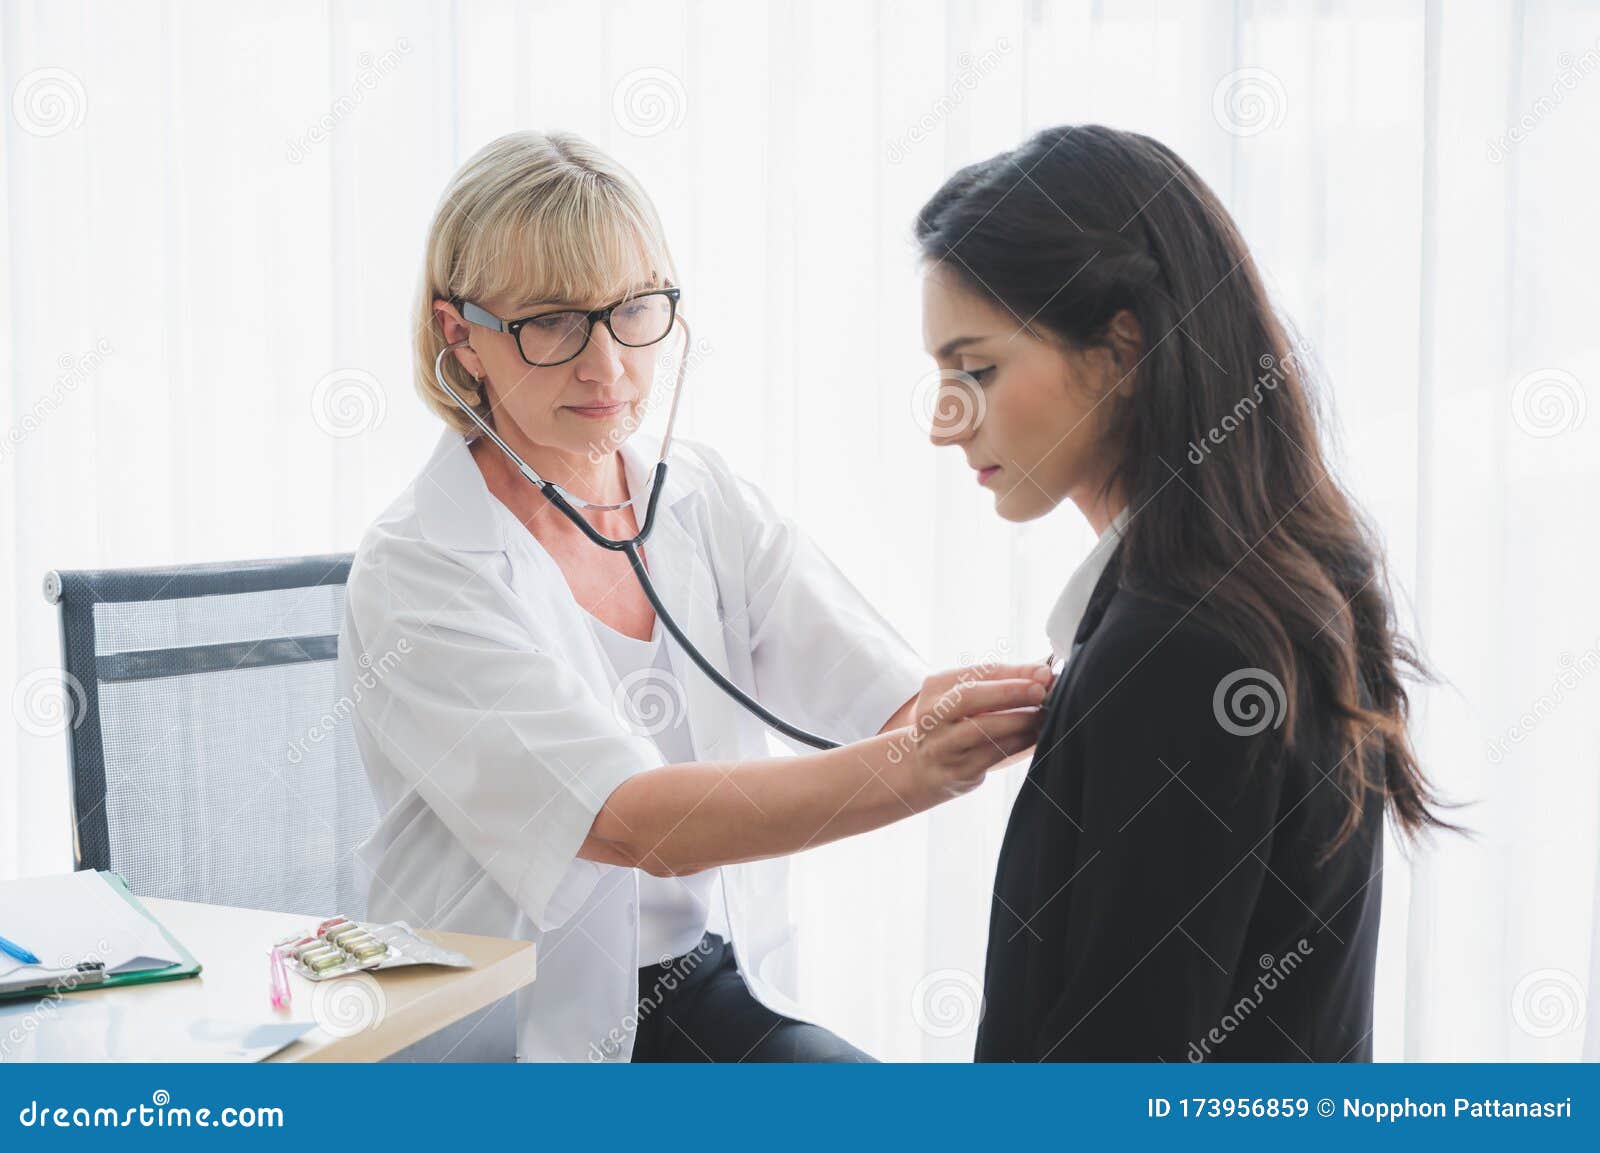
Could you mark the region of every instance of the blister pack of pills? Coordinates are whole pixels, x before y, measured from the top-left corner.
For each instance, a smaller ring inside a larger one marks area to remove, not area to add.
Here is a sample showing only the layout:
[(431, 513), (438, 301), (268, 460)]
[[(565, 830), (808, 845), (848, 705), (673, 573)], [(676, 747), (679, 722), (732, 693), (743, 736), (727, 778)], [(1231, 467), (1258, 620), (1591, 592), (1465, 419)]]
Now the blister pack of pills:
[(275, 944), (286, 965), (310, 981), (321, 981), (355, 972), (382, 970), (412, 965), (427, 964), (472, 968), (471, 959), (418, 936), (404, 921), (385, 924), (361, 923), (339, 916), (321, 922), (315, 930), (291, 935)]

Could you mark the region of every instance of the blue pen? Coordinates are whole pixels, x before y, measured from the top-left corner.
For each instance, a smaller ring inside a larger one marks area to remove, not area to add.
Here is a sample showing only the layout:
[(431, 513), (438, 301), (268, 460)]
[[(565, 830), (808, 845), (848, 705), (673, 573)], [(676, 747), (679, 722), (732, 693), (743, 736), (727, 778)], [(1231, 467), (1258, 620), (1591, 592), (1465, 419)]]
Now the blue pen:
[(28, 950), (3, 937), (0, 937), (0, 950), (26, 964), (33, 965), (40, 964), (38, 958)]

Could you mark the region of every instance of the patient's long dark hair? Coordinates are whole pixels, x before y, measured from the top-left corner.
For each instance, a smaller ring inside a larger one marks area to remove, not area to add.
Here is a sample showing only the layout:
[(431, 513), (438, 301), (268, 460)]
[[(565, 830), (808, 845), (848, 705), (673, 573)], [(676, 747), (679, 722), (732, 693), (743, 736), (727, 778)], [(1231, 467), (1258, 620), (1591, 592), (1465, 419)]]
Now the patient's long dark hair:
[(1132, 514), (1119, 552), (1124, 585), (1178, 603), (1226, 635), (1284, 686), (1282, 727), (1264, 729), (1265, 749), (1320, 749), (1331, 736), (1343, 760), (1325, 766), (1352, 799), (1349, 813), (1325, 851), (1331, 853), (1359, 829), (1368, 790), (1379, 790), (1400, 830), (1408, 836), (1444, 823), (1407, 733), (1408, 699), (1401, 672), (1427, 675), (1397, 627), (1378, 540), (1326, 466), (1307, 362), (1274, 310), (1243, 239), (1218, 198), (1185, 162), (1155, 139), (1098, 126), (1064, 126), (1041, 132), (1018, 148), (956, 172), (923, 209), (915, 227), (922, 254), (1029, 324), (1036, 334), (1078, 349), (1108, 345), (1108, 324), (1124, 309), (1136, 317), (1143, 336), (1131, 382), (1106, 399), (1116, 469), (1106, 488), (1121, 490)]

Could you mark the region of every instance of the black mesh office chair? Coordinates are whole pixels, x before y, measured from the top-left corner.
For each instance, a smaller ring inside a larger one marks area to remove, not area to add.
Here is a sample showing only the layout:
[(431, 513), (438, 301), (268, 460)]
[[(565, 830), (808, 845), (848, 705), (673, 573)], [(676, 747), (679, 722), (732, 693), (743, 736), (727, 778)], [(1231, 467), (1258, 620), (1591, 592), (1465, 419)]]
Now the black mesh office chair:
[(371, 830), (377, 815), (335, 679), (336, 648), (351, 557), (347, 554), (152, 569), (50, 572), (45, 581), (46, 599), (60, 606), (66, 685), (73, 711), (70, 739), (76, 867), (117, 870), (136, 894), (303, 913), (365, 915), (365, 888), (352, 850)]

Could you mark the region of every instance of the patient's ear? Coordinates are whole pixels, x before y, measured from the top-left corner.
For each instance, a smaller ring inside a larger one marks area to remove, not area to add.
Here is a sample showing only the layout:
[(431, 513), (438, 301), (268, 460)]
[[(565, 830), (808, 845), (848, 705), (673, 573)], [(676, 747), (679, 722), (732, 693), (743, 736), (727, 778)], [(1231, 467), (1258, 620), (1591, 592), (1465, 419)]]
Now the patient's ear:
[(1130, 310), (1124, 309), (1116, 313), (1107, 324), (1105, 338), (1111, 376), (1105, 383), (1108, 389), (1114, 389), (1124, 396), (1130, 395), (1134, 386), (1135, 370), (1144, 354), (1144, 342), (1141, 324)]

